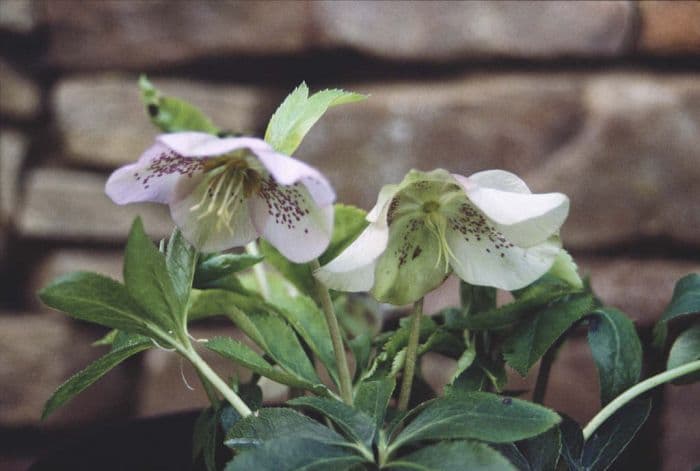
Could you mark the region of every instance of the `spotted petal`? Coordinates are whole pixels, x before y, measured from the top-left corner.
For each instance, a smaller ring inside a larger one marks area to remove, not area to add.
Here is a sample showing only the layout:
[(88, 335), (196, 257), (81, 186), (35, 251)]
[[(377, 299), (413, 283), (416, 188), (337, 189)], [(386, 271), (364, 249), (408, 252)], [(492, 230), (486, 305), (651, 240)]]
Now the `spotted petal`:
[(470, 178), (466, 178), (459, 175), (453, 175), (456, 181), (464, 188), (471, 203), (477, 208), (493, 223), (495, 227), (515, 244), (524, 247), (528, 247), (541, 243), (557, 232), (567, 217), (569, 209), (569, 201), (565, 194), (558, 193), (536, 194), (508, 191), (480, 186)]
[(260, 234), (287, 258), (296, 263), (304, 263), (320, 256), (328, 246), (332, 234), (334, 209), (332, 205), (320, 206), (314, 200), (309, 189), (300, 183), (288, 186), (278, 184), (275, 180), (269, 178), (264, 181), (258, 195), (251, 197), (250, 204), (252, 222)]
[(125, 204), (135, 202), (148, 202), (168, 203), (172, 198), (177, 181), (184, 176), (192, 176), (200, 173), (203, 169), (201, 160), (182, 156), (171, 149), (161, 142), (156, 142), (135, 163), (121, 167), (111, 174), (106, 184), (105, 190), (108, 196), (117, 204)]
[(388, 242), (389, 230), (386, 224), (370, 224), (358, 237), (354, 242), (350, 245), (337, 257), (330, 262), (314, 272), (315, 276), (327, 286), (332, 289), (349, 292), (369, 291), (374, 284), (374, 273), (378, 257), (384, 252)]

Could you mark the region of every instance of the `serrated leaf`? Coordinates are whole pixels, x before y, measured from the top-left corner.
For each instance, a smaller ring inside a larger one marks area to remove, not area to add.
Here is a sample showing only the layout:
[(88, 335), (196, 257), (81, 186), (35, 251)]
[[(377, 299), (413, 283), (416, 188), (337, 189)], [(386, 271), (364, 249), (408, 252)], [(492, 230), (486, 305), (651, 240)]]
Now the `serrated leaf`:
[(634, 437), (646, 420), (651, 410), (651, 399), (632, 401), (606, 421), (584, 444), (581, 463), (585, 471), (604, 471), (609, 468), (620, 454)]
[(371, 417), (360, 410), (353, 408), (342, 402), (332, 399), (306, 396), (293, 399), (287, 402), (291, 405), (310, 408), (322, 414), (327, 417), (333, 422), (352, 440), (370, 449), (374, 438), (376, 429), (375, 422)]
[(197, 265), (195, 273), (195, 280), (198, 285), (203, 285), (221, 279), (230, 275), (247, 269), (262, 261), (264, 257), (260, 255), (254, 255), (245, 253), (241, 254), (226, 253), (220, 254), (211, 254), (202, 258)]
[(683, 277), (676, 283), (671, 300), (654, 329), (655, 344), (660, 345), (664, 345), (667, 333), (667, 324), (675, 320), (700, 313), (700, 274), (694, 273)]
[(392, 461), (387, 466), (391, 471), (407, 471), (411, 470), (428, 471), (459, 471), (470, 470), (495, 471), (516, 471), (515, 467), (503, 456), (498, 452), (485, 444), (467, 441), (456, 441), (452, 442), (444, 442), (429, 446)]
[(334, 226), (331, 240), (327, 249), (319, 258), (319, 264), (325, 265), (335, 258), (356, 239), (363, 230), (367, 227), (368, 223), (365, 218), (367, 213), (363, 210), (354, 206), (337, 203), (334, 206)]
[(300, 438), (296, 436), (289, 436), (274, 439), (266, 442), (254, 449), (243, 451), (238, 455), (225, 467), (225, 471), (275, 470), (276, 471), (325, 471), (331, 469), (335, 471), (342, 471), (355, 469), (358, 464), (367, 461), (351, 449), (327, 444), (316, 440)]
[(182, 304), (167, 270), (165, 255), (159, 251), (144, 231), (142, 222), (140, 218), (135, 218), (127, 242), (124, 258), (124, 277), (126, 288), (131, 296), (151, 317), (164, 331), (177, 330), (181, 319), (184, 319), (186, 304)]
[(189, 244), (179, 230), (175, 228), (168, 242), (165, 253), (165, 258), (167, 271), (172, 284), (175, 296), (174, 300), (179, 309), (177, 322), (183, 326), (187, 324), (186, 313), (186, 308), (192, 286), (197, 258), (197, 252), (194, 247)]
[(526, 376), (529, 370), (556, 341), (565, 332), (577, 321), (590, 312), (594, 305), (594, 299), (588, 295), (579, 295), (552, 305), (533, 317), (523, 321), (515, 327), (514, 331), (508, 336), (503, 345), (503, 355), (506, 362), (522, 376)]
[(220, 131), (203, 112), (186, 101), (173, 97), (165, 96), (153, 86), (146, 76), (142, 75), (139, 80), (139, 85), (142, 101), (153, 124), (165, 132), (198, 131), (217, 135)]
[(124, 345), (120, 348), (111, 351), (94, 362), (84, 369), (73, 375), (56, 390), (48, 400), (45, 405), (42, 414), (42, 420), (46, 418), (58, 408), (72, 399), (98, 380), (113, 368), (126, 359), (152, 346), (150, 340), (138, 340)]
[[(667, 364), (667, 369), (672, 369), (694, 361), (700, 359), (700, 323), (697, 323), (680, 334), (673, 344), (669, 353)], [(700, 380), (700, 373), (696, 372), (678, 379), (673, 382), (675, 384), (689, 384), (694, 382)]]
[(605, 308), (594, 311), (589, 321), (588, 340), (599, 375), (601, 401), (603, 406), (624, 391), (638, 382), (641, 376), (642, 360), (642, 350), (641, 343), (635, 329), (633, 322), (621, 312), (613, 308)]
[(390, 399), (395, 388), (396, 384), (395, 379), (391, 378), (385, 378), (371, 381), (364, 381), (359, 384), (356, 390), (354, 398), (354, 407), (363, 412), (374, 419), (376, 430), (379, 431), (383, 425)]
[(73, 272), (56, 279), (39, 292), (40, 299), (48, 306), (61, 311), (75, 318), (113, 328), (148, 335), (149, 331), (147, 327), (148, 314), (133, 300), (124, 285), (110, 278), (95, 273), (83, 272)]
[(448, 396), (431, 401), (414, 420), (409, 423), (390, 445), (392, 451), (401, 446), (423, 440), (436, 440), (473, 439), (496, 443), (506, 443), (525, 439), (541, 434), (559, 422), (559, 416), (554, 412), (541, 406), (525, 401), (483, 392), (468, 392)]
[(271, 379), (279, 383), (298, 388), (320, 392), (324, 390), (323, 386), (317, 383), (313, 383), (291, 374), (283, 370), (277, 369), (269, 363), (261, 356), (249, 347), (241, 342), (227, 337), (216, 337), (209, 340), (205, 345), (208, 349), (214, 351), (222, 356), (242, 365), (254, 372)]
[(272, 116), (268, 125), (265, 135), (265, 140), (279, 152), (288, 155), (292, 155), (310, 129), (330, 107), (362, 100), (367, 97), (359, 94), (336, 89), (320, 91), (310, 96), (308, 88), (304, 82), (289, 94)]

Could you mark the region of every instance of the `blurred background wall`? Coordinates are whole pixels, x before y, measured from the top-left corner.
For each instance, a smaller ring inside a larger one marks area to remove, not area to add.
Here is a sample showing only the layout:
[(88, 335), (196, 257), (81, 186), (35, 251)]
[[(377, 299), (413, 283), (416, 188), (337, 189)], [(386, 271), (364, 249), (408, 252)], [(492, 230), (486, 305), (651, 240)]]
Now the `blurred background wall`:
[[(104, 179), (114, 167), (135, 160), (157, 135), (140, 105), (136, 79), (143, 71), (165, 92), (188, 99), (205, 110), (220, 127), (260, 136), (275, 105), (303, 79), (313, 89), (340, 87), (372, 95), (368, 101), (332, 110), (313, 130), (296, 154), (326, 172), (339, 192), (339, 200), (370, 208), (382, 184), (399, 181), (408, 169), (443, 167), (466, 175), (482, 169), (501, 168), (520, 173), (535, 191), (561, 191), (570, 195), (573, 207), (562, 236), (603, 299), (632, 316), (644, 337), (670, 297), (675, 279), (700, 267), (700, 3), (692, 1), (500, 2), (313, 2), (0, 0), (0, 465), (19, 469), (59, 433), (122, 414), (153, 415), (205, 403), (201, 391), (187, 391), (180, 378), (179, 362), (157, 349), (117, 369), (71, 405), (41, 426), (37, 420), (43, 403), (59, 383), (101, 353), (88, 345), (102, 333), (44, 309), (33, 293), (56, 275), (78, 269), (96, 270), (120, 278), (120, 251), (133, 216), (142, 214), (154, 238), (170, 232), (167, 208), (156, 206), (115, 207), (103, 194)], [(700, 413), (697, 388), (667, 388), (654, 422), (656, 465), (675, 471), (700, 461)], [(547, 403), (585, 421), (598, 409), (596, 375), (583, 337), (570, 342), (557, 360)], [(219, 326), (203, 327), (194, 334), (205, 338)], [(268, 384), (268, 397), (274, 400), (281, 393)], [(580, 390), (580, 377), (591, 387)]]

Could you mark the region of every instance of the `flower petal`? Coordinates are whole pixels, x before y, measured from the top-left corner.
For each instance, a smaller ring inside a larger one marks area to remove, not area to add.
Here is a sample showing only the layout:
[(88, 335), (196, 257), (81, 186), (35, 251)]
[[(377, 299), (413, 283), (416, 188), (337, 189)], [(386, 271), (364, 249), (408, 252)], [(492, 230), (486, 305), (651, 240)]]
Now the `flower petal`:
[[(172, 218), (180, 229), (187, 240), (197, 247), (200, 251), (211, 252), (224, 250), (234, 247), (242, 246), (257, 238), (258, 234), (251, 221), (248, 202), (242, 198), (238, 200), (236, 208), (227, 220), (217, 213), (218, 207), (215, 201), (211, 211), (207, 211), (212, 203), (210, 197), (205, 197), (205, 193), (209, 190), (209, 183), (212, 175), (208, 174), (190, 179), (184, 179), (178, 182), (170, 207)], [(225, 193), (221, 193), (220, 197), (224, 197)]]
[(288, 186), (281, 185), (271, 178), (263, 181), (257, 196), (251, 198), (251, 214), (253, 223), (261, 235), (290, 260), (297, 263), (307, 262), (321, 255), (328, 246), (332, 234), (334, 209), (332, 205), (318, 206), (312, 197), (309, 189), (300, 183)]
[[(530, 189), (522, 179), (513, 173), (502, 170), (486, 170), (470, 175), (466, 180), (475, 184), (481, 187), (517, 193), (531, 193)], [(455, 178), (459, 177), (465, 179), (461, 175), (452, 174)]]
[(226, 154), (240, 149), (247, 148), (254, 152), (263, 149), (270, 149), (269, 145), (262, 140), (257, 138), (247, 137), (234, 137), (220, 138), (210, 134), (198, 132), (177, 132), (179, 133), (162, 134), (158, 136), (157, 140), (181, 155), (187, 157), (213, 157)]
[(173, 151), (161, 142), (157, 142), (143, 153), (137, 162), (122, 167), (113, 172), (107, 181), (105, 188), (107, 194), (116, 204), (123, 204), (148, 201), (162, 203), (168, 203), (172, 197), (176, 183), (183, 177), (191, 178), (203, 170), (203, 162), (199, 159), (185, 157)]
[(370, 291), (374, 283), (374, 273), (378, 257), (384, 252), (388, 242), (389, 230), (386, 225), (370, 224), (358, 237), (357, 239), (332, 261), (315, 271), (314, 275), (331, 289), (348, 292)]
[(366, 215), (366, 220), (372, 223), (376, 223), (387, 224), (386, 216), (387, 216), (389, 204), (396, 194), (400, 189), (400, 185), (390, 184), (382, 187), (378, 196), (377, 202), (370, 212)]
[(447, 240), (454, 257), (451, 262), (452, 268), (461, 279), (473, 285), (490, 286), (507, 290), (513, 290), (521, 288), (531, 283), (547, 272), (554, 262), (561, 248), (561, 243), (556, 235), (542, 243), (529, 248), (522, 248), (509, 242), (504, 237), (495, 243), (488, 237), (477, 237), (470, 233), (465, 234), (457, 230), (447, 230)]
[(298, 182), (302, 182), (306, 187), (314, 201), (321, 206), (325, 206), (331, 204), (335, 199), (335, 193), (332, 187), (326, 178), (316, 169), (301, 161), (277, 152), (268, 146), (267, 148), (261, 148), (253, 149), (255, 154), (266, 169), (279, 184), (284, 185), (292, 185)]
[(552, 235), (557, 232), (567, 217), (569, 209), (569, 201), (566, 195), (559, 193), (536, 194), (506, 191), (478, 186), (468, 179), (458, 175), (453, 175), (465, 190), (471, 203), (483, 213), (493, 224), (502, 233), (512, 242), (523, 247), (533, 246), (548, 239)]

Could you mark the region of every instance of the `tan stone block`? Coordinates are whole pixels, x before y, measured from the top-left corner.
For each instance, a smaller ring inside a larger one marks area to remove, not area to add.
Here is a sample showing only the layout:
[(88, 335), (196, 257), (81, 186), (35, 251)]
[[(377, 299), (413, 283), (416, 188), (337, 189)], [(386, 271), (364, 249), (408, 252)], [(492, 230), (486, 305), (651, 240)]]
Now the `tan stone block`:
[(20, 133), (15, 131), (2, 129), (0, 132), (0, 226), (10, 224), (16, 209), (19, 199), (19, 178), (22, 165), (26, 155), (27, 147), (27, 143), (25, 137)]
[(165, 237), (173, 230), (167, 206), (154, 204), (136, 204), (121, 206), (114, 204), (104, 193), (105, 177), (93, 173), (60, 169), (41, 168), (33, 171), (28, 175), (25, 192), (26, 199), (20, 212), (18, 223), (19, 232), (26, 237), (63, 240), (119, 242), (125, 240), (133, 220), (137, 216), (141, 216), (147, 233), (155, 239)]
[(35, 0), (3, 0), (0, 4), (0, 28), (14, 32), (24, 34), (32, 32), (36, 27), (38, 23), (38, 19), (37, 4)]
[(638, 47), (641, 51), (657, 54), (669, 54), (700, 53), (700, 3), (694, 0), (686, 1), (642, 1), (638, 3), (641, 20), (639, 43)]
[(39, 111), (41, 104), (41, 92), (37, 85), (28, 77), (9, 63), (0, 58), (0, 95), (0, 115), (20, 119), (31, 119), (35, 117)]
[[(52, 103), (64, 145), (67, 159), (78, 163), (109, 168), (135, 161), (152, 144), (159, 130), (151, 124), (142, 104), (136, 76), (130, 77), (118, 75), (100, 75), (96, 76), (84, 76), (60, 82), (52, 94)], [(258, 130), (275, 108), (268, 92), (255, 87), (218, 85), (209, 83), (169, 79), (162, 80), (154, 79), (155, 85), (166, 94), (187, 100), (199, 107), (219, 126), (223, 129), (252, 134)]]

